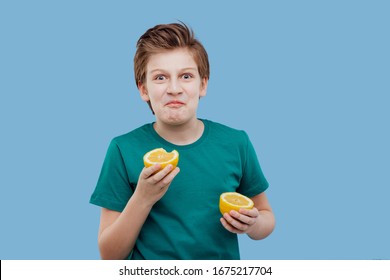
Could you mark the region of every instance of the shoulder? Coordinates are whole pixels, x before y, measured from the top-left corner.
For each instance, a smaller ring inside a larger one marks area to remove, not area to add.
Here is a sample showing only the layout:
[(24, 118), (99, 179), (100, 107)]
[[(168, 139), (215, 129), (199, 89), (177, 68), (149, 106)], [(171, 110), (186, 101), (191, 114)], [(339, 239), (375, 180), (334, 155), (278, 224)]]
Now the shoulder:
[(150, 128), (152, 124), (146, 124), (144, 125), (124, 134), (117, 136), (112, 139), (112, 143), (117, 145), (120, 146), (132, 143), (134, 144), (138, 142), (143, 142), (148, 135), (150, 135)]
[(208, 120), (203, 120), (205, 124), (209, 127), (210, 134), (215, 137), (220, 138), (221, 140), (237, 142), (242, 143), (246, 143), (249, 139), (247, 134), (244, 130), (236, 129), (220, 123)]
[(150, 145), (151, 139), (149, 123), (142, 126), (124, 134), (114, 137), (109, 144), (107, 153), (108, 157), (112, 157), (116, 160), (119, 159), (124, 162), (128, 165), (132, 164), (133, 160), (136, 158), (140, 158), (144, 155), (146, 151), (150, 149), (151, 143)]

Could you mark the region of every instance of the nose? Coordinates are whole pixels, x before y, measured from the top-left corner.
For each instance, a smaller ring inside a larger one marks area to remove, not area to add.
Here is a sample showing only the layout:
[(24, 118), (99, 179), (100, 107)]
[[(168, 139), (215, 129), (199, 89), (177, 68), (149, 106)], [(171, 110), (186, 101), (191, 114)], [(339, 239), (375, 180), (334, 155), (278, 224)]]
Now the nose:
[(171, 79), (169, 82), (167, 90), (167, 93), (170, 94), (174, 95), (179, 94), (183, 91), (182, 90), (180, 83), (177, 79)]

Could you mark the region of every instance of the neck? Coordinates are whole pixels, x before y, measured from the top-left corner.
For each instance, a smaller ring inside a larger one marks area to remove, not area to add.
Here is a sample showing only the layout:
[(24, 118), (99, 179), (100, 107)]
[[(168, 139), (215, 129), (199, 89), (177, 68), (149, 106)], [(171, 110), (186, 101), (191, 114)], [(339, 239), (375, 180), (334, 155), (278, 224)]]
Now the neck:
[(191, 144), (198, 140), (202, 136), (204, 128), (203, 122), (195, 118), (195, 119), (186, 123), (178, 125), (170, 125), (157, 120), (154, 124), (154, 128), (157, 133), (163, 138), (169, 142), (178, 145), (186, 145)]

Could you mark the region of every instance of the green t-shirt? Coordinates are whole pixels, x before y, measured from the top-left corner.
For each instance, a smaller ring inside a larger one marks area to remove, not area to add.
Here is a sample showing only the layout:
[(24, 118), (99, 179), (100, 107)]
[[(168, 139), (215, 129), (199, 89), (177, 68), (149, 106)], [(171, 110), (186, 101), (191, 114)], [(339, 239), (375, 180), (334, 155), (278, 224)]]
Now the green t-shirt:
[(134, 191), (137, 185), (137, 181), (143, 166), (143, 155), (150, 150), (161, 147), (170, 152), (175, 148), (179, 153), (179, 162), (180, 172), (172, 182), (164, 196), (153, 207), (141, 230), (133, 250), (129, 255), (129, 259), (240, 259), (237, 235), (229, 232), (220, 224), (219, 199), (220, 193), (236, 191), (250, 197), (260, 194), (267, 189), (268, 184), (262, 172), (254, 149), (246, 133), (208, 120), (202, 120), (205, 128), (201, 138), (189, 145), (179, 146), (166, 141), (158, 135), (151, 124), (147, 124), (124, 135), (114, 138), (110, 143), (96, 188), (91, 197), (90, 203), (109, 209), (122, 212)]

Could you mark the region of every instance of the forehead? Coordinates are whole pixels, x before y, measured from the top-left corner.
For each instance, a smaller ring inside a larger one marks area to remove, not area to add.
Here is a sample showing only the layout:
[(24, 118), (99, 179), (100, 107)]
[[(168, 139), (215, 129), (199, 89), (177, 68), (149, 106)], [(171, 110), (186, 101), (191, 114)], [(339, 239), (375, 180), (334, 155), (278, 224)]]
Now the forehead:
[(147, 65), (147, 72), (149, 73), (157, 69), (160, 70), (171, 71), (175, 71), (186, 68), (198, 68), (193, 56), (189, 50), (185, 49), (175, 49), (157, 53), (150, 56)]

